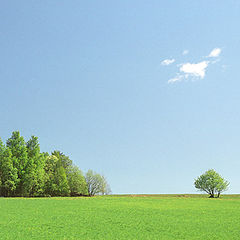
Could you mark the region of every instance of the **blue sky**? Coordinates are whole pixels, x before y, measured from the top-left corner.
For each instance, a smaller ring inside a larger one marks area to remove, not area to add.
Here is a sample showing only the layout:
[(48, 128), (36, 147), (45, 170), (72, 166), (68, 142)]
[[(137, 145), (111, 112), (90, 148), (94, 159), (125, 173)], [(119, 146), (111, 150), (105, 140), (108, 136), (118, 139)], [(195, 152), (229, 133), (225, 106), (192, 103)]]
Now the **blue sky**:
[(59, 1), (14, 1), (0, 2), (0, 101), (1, 105), (0, 118), (0, 136), (5, 141), (14, 130), (19, 130), (26, 139), (33, 135), (38, 135), (42, 151), (50, 152), (56, 149), (63, 151), (84, 171), (92, 169), (105, 175), (110, 183), (113, 193), (196, 193), (193, 184), (194, 179), (209, 168), (214, 168), (231, 183), (229, 193), (238, 193), (240, 186), (240, 123), (240, 83), (239, 78), (240, 32), (239, 28), (240, 16), (240, 1), (234, 1), (76, 1), (71, 0)]

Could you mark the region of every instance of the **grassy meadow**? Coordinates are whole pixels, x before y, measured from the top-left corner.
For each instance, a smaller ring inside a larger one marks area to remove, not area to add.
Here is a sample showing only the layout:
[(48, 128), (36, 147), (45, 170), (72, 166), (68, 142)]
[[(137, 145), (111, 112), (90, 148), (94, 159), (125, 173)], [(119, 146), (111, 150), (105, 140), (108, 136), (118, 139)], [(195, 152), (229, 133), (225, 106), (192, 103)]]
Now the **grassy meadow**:
[(125, 196), (107, 196), (71, 198), (0, 198), (0, 239), (82, 239), (110, 239), (108, 240), (121, 239), (127, 240), (134, 239), (141, 239), (145, 240), (150, 239), (215, 239), (240, 240), (240, 195), (225, 195), (218, 199), (208, 199), (206, 195), (127, 195)]

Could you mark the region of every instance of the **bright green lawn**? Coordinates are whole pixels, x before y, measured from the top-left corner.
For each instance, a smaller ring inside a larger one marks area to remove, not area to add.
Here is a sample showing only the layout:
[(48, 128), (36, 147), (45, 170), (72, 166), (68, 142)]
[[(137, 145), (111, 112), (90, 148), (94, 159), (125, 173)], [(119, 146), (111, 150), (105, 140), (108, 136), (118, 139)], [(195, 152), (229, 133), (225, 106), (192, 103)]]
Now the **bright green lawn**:
[(194, 196), (186, 195), (183, 197), (155, 195), (156, 196), (116, 196), (84, 198), (40, 198), (36, 199), (16, 198), (0, 198), (0, 239), (46, 239), (110, 239), (108, 240), (121, 239), (127, 240), (134, 239), (167, 239), (208, 239), (227, 240), (240, 239), (240, 196), (225, 196), (220, 199), (209, 199), (205, 196)]

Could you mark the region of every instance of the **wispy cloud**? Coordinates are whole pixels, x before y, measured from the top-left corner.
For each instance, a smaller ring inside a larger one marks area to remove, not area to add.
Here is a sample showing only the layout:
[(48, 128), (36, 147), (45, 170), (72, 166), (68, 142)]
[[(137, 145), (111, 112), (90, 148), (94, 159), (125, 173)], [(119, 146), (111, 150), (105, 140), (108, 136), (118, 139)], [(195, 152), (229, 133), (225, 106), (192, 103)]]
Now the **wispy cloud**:
[(219, 48), (214, 48), (210, 53), (208, 56), (209, 57), (218, 57), (220, 54), (222, 50)]
[(180, 81), (182, 81), (184, 77), (183, 75), (178, 74), (177, 76), (173, 78), (168, 80), (168, 83), (174, 83)]
[[(210, 53), (209, 55), (205, 57), (205, 60), (196, 62), (195, 63), (189, 62), (179, 64), (175, 65), (178, 67), (178, 71), (174, 77), (168, 80), (168, 83), (173, 83), (191, 79), (195, 80), (198, 79), (204, 79), (206, 75), (206, 71), (209, 66), (214, 64), (220, 61), (219, 55), (220, 55), (222, 50), (219, 48), (214, 48)], [(161, 65), (166, 65), (164, 66), (171, 64), (175, 62), (175, 59), (166, 59), (161, 62)], [(188, 50), (184, 50), (181, 55), (185, 55), (188, 54)]]
[(164, 66), (169, 65), (175, 62), (175, 59), (166, 59), (162, 61), (161, 64), (162, 65), (166, 65)]

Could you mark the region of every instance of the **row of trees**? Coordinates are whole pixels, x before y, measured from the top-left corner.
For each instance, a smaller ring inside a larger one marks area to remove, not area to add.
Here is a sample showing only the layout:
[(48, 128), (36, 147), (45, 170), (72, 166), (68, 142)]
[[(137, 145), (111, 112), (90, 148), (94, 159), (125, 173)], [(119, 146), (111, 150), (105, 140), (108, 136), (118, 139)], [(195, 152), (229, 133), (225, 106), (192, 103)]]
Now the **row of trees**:
[(26, 142), (19, 132), (20, 131), (15, 131), (5, 144), (4, 144), (0, 138), (0, 196), (14, 197), (19, 196), (31, 197), (36, 196), (75, 196), (88, 195), (92, 196), (96, 194), (109, 194), (111, 190), (107, 182), (105, 177), (90, 170), (84, 175), (80, 169), (76, 166), (75, 166), (70, 158), (59, 151), (54, 151), (50, 154), (45, 152), (41, 153), (38, 138), (33, 136)]

